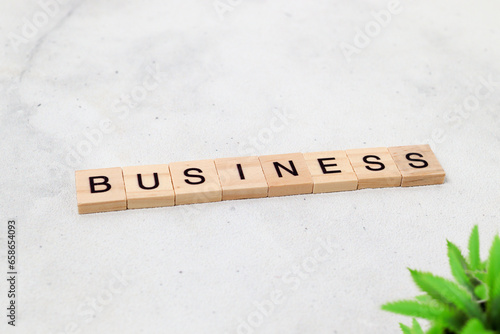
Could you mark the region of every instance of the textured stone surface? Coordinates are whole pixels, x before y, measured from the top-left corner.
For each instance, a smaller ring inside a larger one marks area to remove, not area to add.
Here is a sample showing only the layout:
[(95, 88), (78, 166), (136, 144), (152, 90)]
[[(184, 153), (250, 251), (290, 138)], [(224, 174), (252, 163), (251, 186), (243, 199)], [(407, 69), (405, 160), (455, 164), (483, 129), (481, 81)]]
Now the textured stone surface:
[[(500, 81), (498, 1), (401, 1), (401, 11), (348, 62), (341, 50), (342, 43), (353, 44), (357, 32), (375, 19), (370, 12), (388, 9), (388, 1), (327, 1), (230, 1), (235, 5), (220, 18), (212, 1), (66, 1), (32, 37), (16, 48), (9, 39), (22, 34), (23, 25), (43, 9), (33, 0), (0, 2), (0, 226), (4, 235), (7, 218), (16, 217), (19, 225), (19, 327), (12, 331), (2, 320), (0, 333), (62, 333), (75, 324), (81, 333), (238, 333), (250, 319), (255, 333), (399, 333), (398, 323), (412, 320), (380, 311), (380, 304), (418, 294), (405, 267), (412, 267), (451, 277), (446, 261), (446, 237), (465, 248), (472, 224), (479, 224), (484, 253), (498, 228), (499, 179), (499, 85), (485, 86), (475, 106), (474, 95), (484, 80)], [(447, 174), (444, 185), (407, 188), (371, 189), (338, 193), (292, 196), (85, 215), (77, 215), (74, 170), (154, 164), (214, 158), (421, 144), (428, 141)], [(269, 315), (259, 323), (257, 304), (277, 300)], [(7, 281), (0, 280), (2, 309), (6, 304)], [(5, 239), (0, 250), (1, 268), (6, 264)], [(94, 310), (92, 300), (105, 299), (105, 305)], [(330, 237), (334, 246), (324, 245)], [(109, 300), (110, 283), (114, 288)]]

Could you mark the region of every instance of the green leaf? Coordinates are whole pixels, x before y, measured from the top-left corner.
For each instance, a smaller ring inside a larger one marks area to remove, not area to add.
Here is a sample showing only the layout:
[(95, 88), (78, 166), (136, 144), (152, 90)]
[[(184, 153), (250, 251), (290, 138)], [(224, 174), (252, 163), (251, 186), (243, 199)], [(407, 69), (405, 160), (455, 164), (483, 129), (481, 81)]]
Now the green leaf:
[(424, 334), (424, 333), (420, 325), (416, 319), (413, 319), (412, 324), (412, 334)]
[(448, 252), (449, 262), (453, 276), (454, 276), (458, 283), (467, 288), (472, 292), (474, 288), (469, 279), (466, 273), (469, 269), (466, 261), (458, 247), (450, 241), (447, 241)]
[(401, 329), (404, 334), (412, 334), (412, 332), (411, 328), (401, 323), (399, 324)]
[(500, 277), (500, 238), (496, 235), (490, 250), (490, 255), (488, 261), (487, 278), (486, 278), (488, 286), (490, 290), (494, 290), (497, 277)]
[(500, 276), (498, 276), (494, 284), (493, 289), (491, 289), (490, 293), (490, 297), (491, 299), (500, 297)]
[(430, 303), (434, 301), (434, 299), (427, 294), (423, 294), (423, 295), (416, 296), (415, 299), (422, 303)]
[(475, 287), (477, 288), (474, 289), (474, 293), (480, 301), (481, 300), (485, 301), (484, 300), (488, 299), (488, 294), (487, 287), (485, 284), (481, 284)]
[(489, 320), (490, 322), (495, 328), (500, 329), (500, 297), (496, 297), (496, 298), (490, 301), (489, 303), (489, 307), (490, 309), (488, 313), (489, 315)]
[(447, 307), (439, 304), (433, 305), (423, 304), (417, 301), (409, 300), (404, 300), (388, 303), (382, 306), (383, 310), (408, 316), (427, 319), (433, 321), (437, 321), (457, 331), (462, 326), (461, 315), (448, 309)]
[(481, 271), (477, 270), (477, 271), (470, 272), (469, 274), (477, 280), (483, 283), (486, 283), (486, 280), (487, 276), (486, 271), (482, 270)]
[(494, 288), (490, 292), (490, 296), (489, 300), (487, 304), (487, 310), (489, 321), (498, 329), (500, 329), (500, 275), (496, 280), (494, 284)]
[(447, 305), (453, 305), (470, 317), (480, 319), (481, 321), (485, 321), (485, 316), (477, 303), (473, 300), (473, 296), (468, 291), (454, 283), (441, 277), (435, 276), (430, 273), (420, 272), (414, 270), (410, 270), (413, 279), (420, 289), (426, 292), (435, 299)]
[(382, 307), (383, 310), (404, 315), (432, 320), (436, 320), (447, 316), (454, 315), (450, 313), (447, 313), (446, 309), (429, 305), (423, 304), (417, 301), (409, 300), (401, 300), (384, 304)]
[(461, 334), (496, 334), (492, 331), (488, 330), (486, 330), (481, 322), (477, 319), (473, 319), (469, 320), (460, 333)]
[(435, 324), (429, 328), (426, 332), (426, 334), (443, 334), (444, 329), (442, 325), (440, 324)]
[(409, 327), (401, 323), (400, 322), (400, 327), (403, 333), (406, 334), (425, 334), (422, 329), (420, 325), (415, 318), (412, 321), (412, 328)]
[(481, 270), (482, 268), (480, 257), (479, 240), (478, 226), (476, 225), (475, 225), (472, 230), (469, 240), (469, 262), (471, 270)]

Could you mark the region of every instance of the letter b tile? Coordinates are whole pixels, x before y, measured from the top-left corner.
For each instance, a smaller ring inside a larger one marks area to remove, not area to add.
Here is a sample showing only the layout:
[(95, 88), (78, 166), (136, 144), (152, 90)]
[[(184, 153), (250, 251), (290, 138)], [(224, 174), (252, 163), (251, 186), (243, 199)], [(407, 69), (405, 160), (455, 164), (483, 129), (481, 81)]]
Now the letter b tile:
[(75, 179), (77, 195), (78, 210), (80, 214), (110, 211), (126, 210), (126, 195), (122, 172), (122, 168), (103, 168), (105, 169), (81, 170), (75, 172)]

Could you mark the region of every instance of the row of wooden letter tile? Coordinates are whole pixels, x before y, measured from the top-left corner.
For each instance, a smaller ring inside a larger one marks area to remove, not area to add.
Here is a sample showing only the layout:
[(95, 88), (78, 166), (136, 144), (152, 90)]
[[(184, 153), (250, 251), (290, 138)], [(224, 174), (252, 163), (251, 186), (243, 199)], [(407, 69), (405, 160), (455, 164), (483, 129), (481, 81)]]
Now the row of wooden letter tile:
[(87, 213), (199, 203), (227, 200), (341, 191), (370, 188), (439, 184), (444, 182), (445, 173), (435, 156), (428, 145), (416, 145), (385, 148), (355, 149), (344, 151), (333, 151), (310, 153), (299, 153), (249, 157), (226, 158), (155, 165), (85, 170), (76, 171), (75, 175), (78, 207), (79, 213)]

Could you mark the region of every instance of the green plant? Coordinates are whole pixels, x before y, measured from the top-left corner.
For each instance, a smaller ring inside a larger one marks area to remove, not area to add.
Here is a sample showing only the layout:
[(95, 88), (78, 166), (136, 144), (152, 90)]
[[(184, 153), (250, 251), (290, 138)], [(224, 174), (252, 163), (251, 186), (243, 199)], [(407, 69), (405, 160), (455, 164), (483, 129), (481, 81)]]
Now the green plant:
[[(382, 306), (383, 310), (414, 317), (430, 320), (430, 327), (425, 333), (430, 334), (489, 334), (500, 333), (500, 237), (496, 235), (490, 249), (489, 258), (483, 263), (480, 258), (478, 226), (474, 226), (469, 241), (469, 249), (468, 260), (463, 256), (459, 248), (451, 242), (447, 240), (448, 256), (452, 274), (456, 282), (428, 273), (409, 269), (412, 277), (417, 286), (426, 294), (417, 297), (413, 300), (405, 300), (388, 303)], [(413, 319), (412, 328), (400, 323), (401, 330), (405, 334), (425, 334), (417, 320)]]

